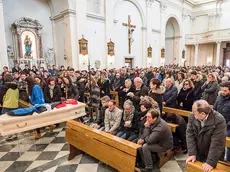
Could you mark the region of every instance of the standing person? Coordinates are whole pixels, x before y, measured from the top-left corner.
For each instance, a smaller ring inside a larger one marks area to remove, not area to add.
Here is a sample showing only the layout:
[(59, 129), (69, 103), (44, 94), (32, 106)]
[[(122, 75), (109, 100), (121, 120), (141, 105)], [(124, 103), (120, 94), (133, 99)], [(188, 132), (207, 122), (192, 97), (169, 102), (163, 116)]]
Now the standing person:
[[(34, 78), (35, 77), (30, 76), (29, 75), (26, 79), (28, 89), (28, 93), (30, 97), (30, 103), (33, 105), (41, 104), (45, 104), (45, 101), (43, 92), (41, 88), (37, 83)], [(41, 134), (40, 129), (37, 129), (37, 134), (33, 136), (33, 139), (37, 139), (41, 138)]]
[[(230, 148), (227, 148), (226, 157), (226, 161), (230, 162)], [(227, 137), (230, 137), (230, 122), (228, 122), (227, 125)]]
[(180, 72), (177, 74), (177, 80), (175, 82), (175, 86), (176, 86), (178, 90), (178, 94), (180, 91), (183, 87), (183, 85), (185, 77), (184, 73)]
[(209, 105), (207, 101), (203, 100), (199, 100), (194, 103), (192, 109), (192, 113), (189, 117), (186, 134), (187, 145), (188, 149), (188, 154), (189, 156), (186, 163), (190, 162), (190, 161), (194, 163), (197, 160), (204, 163), (202, 166), (204, 172), (209, 172), (216, 167), (219, 160), (223, 160), (225, 152), (226, 132), (226, 122), (223, 116), (217, 112), (212, 110), (211, 106)]
[(131, 97), (131, 101), (132, 100), (136, 110), (139, 111), (140, 111), (140, 105), (139, 107), (140, 99), (140, 98), (145, 96), (148, 95), (148, 90), (147, 86), (144, 85), (142, 79), (140, 77), (136, 77), (134, 80), (135, 89), (135, 93), (130, 92), (130, 93), (127, 94), (127, 96)]
[(14, 79), (12, 75), (10, 74), (5, 74), (4, 76), (4, 80), (5, 82), (3, 86), (3, 87), (0, 88), (0, 104), (2, 105), (2, 109), (1, 114), (4, 114), (8, 112), (17, 108), (18, 108), (19, 92), (18, 87), (16, 82), (13, 82)]
[(29, 98), (27, 92), (27, 82), (25, 81), (26, 79), (26, 73), (22, 72), (21, 73), (20, 78), (18, 83), (16, 84), (18, 84), (19, 94), (19, 99), (24, 101), (29, 102)]
[(179, 108), (184, 110), (191, 111), (192, 109), (193, 102), (195, 101), (194, 92), (193, 90), (194, 86), (191, 80), (188, 80), (186, 79), (183, 84), (183, 86), (178, 95), (177, 100), (178, 106)]
[(17, 73), (21, 72), (21, 68), (20, 68), (18, 63), (16, 63), (14, 67), (12, 69), (12, 73), (18, 72)]
[(63, 94), (63, 97), (66, 99), (73, 99), (78, 100), (79, 98), (79, 92), (76, 86), (72, 84), (72, 81), (70, 77), (68, 76), (64, 77), (63, 78), (63, 79), (65, 87)]
[(98, 84), (101, 90), (101, 97), (106, 96), (106, 95), (109, 96), (110, 94), (110, 83), (109, 79), (105, 76), (106, 75), (102, 73), (100, 76), (100, 78)]
[(89, 81), (88, 82), (87, 86), (90, 88), (88, 88), (90, 91), (90, 103), (89, 101), (90, 109), (89, 111), (90, 115), (90, 119), (88, 120), (92, 121), (93, 119), (93, 109), (96, 113), (96, 117), (97, 119), (95, 120), (99, 119), (100, 114), (99, 110), (100, 104), (100, 88), (97, 83), (94, 77), (91, 77)]
[(163, 96), (163, 106), (175, 108), (177, 107), (177, 103), (176, 102), (178, 90), (177, 89), (175, 85), (174, 87), (173, 80), (171, 78), (167, 78), (165, 82), (166, 82), (166, 88), (165, 92)]
[(9, 67), (5, 66), (3, 67), (3, 71), (1, 75), (2, 77), (3, 83), (4, 85), (4, 77), (8, 72), (9, 74), (8, 68)]
[(61, 88), (57, 85), (56, 84), (56, 78), (54, 77), (50, 77), (48, 80), (48, 85), (45, 87), (44, 92), (45, 102), (48, 103), (60, 102), (61, 100), (62, 93)]
[(151, 78), (150, 85), (150, 90), (148, 94), (151, 98), (152, 98), (157, 102), (160, 109), (161, 114), (162, 113), (162, 109), (163, 95), (165, 91), (165, 89), (162, 85), (161, 87), (161, 83), (159, 79), (153, 78), (152, 80)]
[(203, 92), (202, 99), (206, 100), (210, 105), (214, 105), (215, 102), (217, 97), (218, 91), (218, 85), (215, 75), (214, 76), (211, 72), (209, 75), (208, 73), (208, 78), (206, 82), (202, 85), (201, 89)]
[(120, 101), (119, 99), (120, 105), (122, 108), (124, 103), (127, 99), (127, 95), (131, 92), (134, 93), (135, 91), (136, 90), (132, 87), (132, 83), (131, 79), (127, 79), (126, 81), (125, 79), (125, 86), (123, 87), (122, 88), (120, 92), (119, 91), (119, 95)]
[(213, 109), (217, 111), (222, 115), (223, 115), (226, 121), (227, 124), (230, 120), (230, 82), (226, 82), (221, 85), (221, 95), (219, 96), (218, 97), (215, 103), (213, 108), (215, 108)]
[(201, 76), (202, 77), (199, 73), (198, 75), (197, 73), (195, 70), (191, 72), (191, 81), (193, 82), (194, 86), (194, 92), (195, 100), (200, 100), (202, 95), (201, 85), (202, 86), (203, 84)]

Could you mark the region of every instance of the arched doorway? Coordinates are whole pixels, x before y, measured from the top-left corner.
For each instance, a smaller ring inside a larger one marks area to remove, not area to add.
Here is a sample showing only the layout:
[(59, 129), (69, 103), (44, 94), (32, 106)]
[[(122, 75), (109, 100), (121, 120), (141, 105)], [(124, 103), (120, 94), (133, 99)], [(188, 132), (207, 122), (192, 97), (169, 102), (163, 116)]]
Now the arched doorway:
[(165, 64), (175, 64), (179, 63), (180, 51), (180, 42), (181, 38), (180, 33), (180, 28), (177, 20), (173, 17), (172, 17), (168, 19), (166, 26), (165, 44)]

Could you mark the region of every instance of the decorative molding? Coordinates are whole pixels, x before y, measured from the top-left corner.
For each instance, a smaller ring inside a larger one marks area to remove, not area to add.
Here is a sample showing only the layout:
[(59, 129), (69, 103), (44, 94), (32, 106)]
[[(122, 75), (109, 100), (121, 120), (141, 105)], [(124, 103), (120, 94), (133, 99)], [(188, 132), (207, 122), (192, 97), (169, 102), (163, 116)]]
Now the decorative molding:
[(153, 29), (152, 27), (152, 32), (159, 33), (161, 33), (161, 31), (156, 29)]
[(153, 6), (151, 5), (156, 1), (154, 0), (145, 0), (147, 6), (149, 7)]
[(26, 17), (21, 17), (23, 18), (20, 18), (17, 20), (12, 24), (12, 28), (17, 30), (18, 32), (21, 28), (25, 28), (34, 29), (41, 30), (43, 27), (38, 20), (34, 20), (30, 18)]
[(103, 21), (105, 21), (105, 17), (93, 14), (89, 13), (87, 13), (86, 17), (87, 15), (87, 19), (88, 18), (97, 20), (105, 22)]
[(118, 21), (119, 20), (115, 19), (114, 18), (113, 23), (117, 23)]
[(147, 27), (143, 26), (140, 28), (143, 30), (147, 30)]
[(51, 17), (50, 16), (50, 20), (55, 21), (62, 19), (66, 16), (70, 15), (74, 15), (72, 16), (76, 15), (76, 11), (71, 9), (67, 9), (65, 10), (61, 12), (59, 12), (61, 13), (55, 16)]
[(230, 38), (230, 27), (229, 29), (217, 30), (207, 32), (203, 33), (193, 34), (187, 34), (185, 37), (185, 44), (188, 45), (198, 44), (211, 43), (221, 42), (228, 41)]
[(162, 12), (166, 11), (167, 7), (167, 6), (165, 2), (161, 2), (160, 4), (160, 8), (161, 12)]

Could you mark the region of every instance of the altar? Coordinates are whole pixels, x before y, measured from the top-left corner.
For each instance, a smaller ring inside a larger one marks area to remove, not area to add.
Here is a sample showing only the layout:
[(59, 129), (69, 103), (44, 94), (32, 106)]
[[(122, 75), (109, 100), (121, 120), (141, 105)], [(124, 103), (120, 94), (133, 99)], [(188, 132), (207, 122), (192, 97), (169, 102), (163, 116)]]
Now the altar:
[(3, 136), (19, 133), (32, 130), (39, 128), (45, 127), (51, 125), (60, 123), (75, 119), (82, 117), (86, 115), (85, 110), (85, 104), (80, 102), (79, 101), (77, 105), (73, 105), (67, 104), (66, 106), (59, 109), (55, 108), (53, 110), (44, 112), (39, 114), (37, 113), (33, 113), (33, 115), (23, 116), (10, 116), (6, 114), (0, 116), (0, 135)]

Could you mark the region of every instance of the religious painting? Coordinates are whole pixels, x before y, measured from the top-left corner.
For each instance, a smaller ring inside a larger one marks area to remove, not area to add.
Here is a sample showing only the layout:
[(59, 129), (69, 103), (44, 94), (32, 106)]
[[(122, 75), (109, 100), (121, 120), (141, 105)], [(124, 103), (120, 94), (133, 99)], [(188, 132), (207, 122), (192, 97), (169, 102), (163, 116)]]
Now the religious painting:
[(23, 57), (27, 59), (27, 58), (32, 59), (37, 59), (36, 41), (36, 38), (33, 32), (29, 31), (24, 31), (21, 35), (21, 39), (22, 43), (21, 45), (22, 47)]
[(82, 39), (79, 40), (79, 53), (83, 55), (87, 55), (88, 53), (88, 42), (84, 37), (82, 34)]
[(148, 50), (147, 48), (148, 52), (148, 58), (152, 58), (152, 48), (149, 44)]
[(108, 55), (113, 56), (115, 55), (114, 50), (114, 44), (111, 40), (110, 38), (110, 42), (107, 43), (108, 49)]
[(165, 49), (166, 48), (162, 47), (161, 52), (161, 58), (165, 58)]

